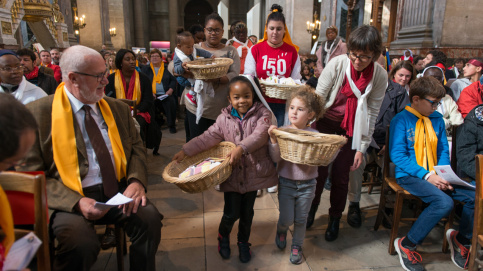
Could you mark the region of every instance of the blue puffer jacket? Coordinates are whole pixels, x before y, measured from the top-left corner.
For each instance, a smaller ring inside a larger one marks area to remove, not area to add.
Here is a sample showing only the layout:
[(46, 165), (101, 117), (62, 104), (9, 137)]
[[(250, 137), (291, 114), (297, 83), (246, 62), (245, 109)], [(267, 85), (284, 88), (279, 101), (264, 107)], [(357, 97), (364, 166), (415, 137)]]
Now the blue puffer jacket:
[[(414, 142), (416, 122), (420, 119), (405, 109), (393, 118), (390, 125), (390, 136), (389, 140), (390, 154), (391, 161), (396, 165), (395, 173), (397, 178), (401, 178), (407, 176), (417, 177), (422, 179), (429, 171), (417, 164), (414, 147)], [(437, 165), (450, 165), (449, 150), (444, 121), (441, 114), (436, 111), (429, 116), (438, 139), (437, 150)]]

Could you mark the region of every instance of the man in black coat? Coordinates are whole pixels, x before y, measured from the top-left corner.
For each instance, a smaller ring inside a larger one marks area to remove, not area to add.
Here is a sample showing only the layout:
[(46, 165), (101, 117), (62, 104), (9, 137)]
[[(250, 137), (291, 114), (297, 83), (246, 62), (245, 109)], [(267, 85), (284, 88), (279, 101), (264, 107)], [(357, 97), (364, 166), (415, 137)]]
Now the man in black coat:
[(43, 90), (49, 95), (55, 93), (58, 84), (54, 77), (50, 75), (46, 74), (42, 71), (35, 65), (36, 57), (35, 53), (31, 49), (24, 48), (17, 51), (17, 54), (20, 59), (20, 63), (24, 69), (24, 75), (29, 82), (39, 87)]

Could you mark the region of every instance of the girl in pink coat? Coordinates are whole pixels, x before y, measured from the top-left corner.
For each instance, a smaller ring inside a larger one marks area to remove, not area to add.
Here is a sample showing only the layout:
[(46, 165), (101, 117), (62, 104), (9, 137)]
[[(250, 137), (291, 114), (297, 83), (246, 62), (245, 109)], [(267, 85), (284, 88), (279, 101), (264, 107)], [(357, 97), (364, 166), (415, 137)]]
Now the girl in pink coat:
[(181, 151), (174, 156), (173, 160), (181, 161), (185, 156), (192, 156), (208, 149), (223, 141), (230, 141), (238, 146), (227, 156), (233, 168), (232, 174), (220, 187), (224, 194), (224, 212), (219, 226), (218, 245), (218, 250), (223, 259), (228, 259), (230, 255), (229, 235), (235, 222), (239, 219), (238, 239), (239, 257), (241, 262), (245, 263), (251, 260), (251, 256), (249, 239), (254, 212), (253, 208), (256, 197), (257, 190), (274, 186), (278, 181), (276, 170), (268, 152), (268, 130), (272, 122), (272, 112), (259, 100), (260, 86), (249, 76), (237, 76), (230, 81), (228, 98), (230, 105), (222, 110), (215, 123), (201, 135), (193, 139), (184, 145)]

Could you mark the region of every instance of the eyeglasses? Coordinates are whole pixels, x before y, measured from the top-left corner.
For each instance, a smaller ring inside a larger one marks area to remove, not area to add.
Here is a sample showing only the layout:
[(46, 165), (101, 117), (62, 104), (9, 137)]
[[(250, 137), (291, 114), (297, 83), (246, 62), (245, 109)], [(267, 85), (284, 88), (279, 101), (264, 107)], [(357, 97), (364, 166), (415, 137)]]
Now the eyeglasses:
[(363, 55), (359, 55), (359, 56), (354, 53), (350, 52), (352, 53), (348, 53), (348, 57), (353, 61), (356, 61), (354, 60), (359, 59), (359, 61), (363, 62), (367, 62), (371, 60), (372, 58), (371, 56)]
[(23, 66), (21, 65), (14, 67), (7, 66), (7, 67), (0, 68), (0, 70), (11, 73), (14, 72), (23, 71)]
[(208, 32), (209, 34), (213, 34), (213, 33), (217, 35), (221, 33), (223, 29), (217, 28), (216, 29), (210, 28), (205, 28)]
[(79, 72), (74, 71), (74, 73), (82, 75), (89, 76), (97, 78), (97, 82), (99, 82), (103, 80), (103, 79), (109, 75), (109, 69), (106, 69), (106, 71), (98, 75), (94, 75), (85, 73)]
[(426, 98), (423, 98), (430, 103), (433, 109), (439, 108), (438, 107), (440, 104), (441, 106), (441, 101), (438, 102), (430, 100)]

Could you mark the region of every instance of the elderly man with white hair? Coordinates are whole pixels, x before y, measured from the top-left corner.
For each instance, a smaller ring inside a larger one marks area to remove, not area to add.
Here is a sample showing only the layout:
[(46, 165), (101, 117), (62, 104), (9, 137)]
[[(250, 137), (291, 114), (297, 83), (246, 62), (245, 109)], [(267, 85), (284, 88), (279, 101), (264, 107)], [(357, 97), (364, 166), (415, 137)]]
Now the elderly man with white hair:
[[(63, 71), (63, 81), (54, 94), (30, 104), (29, 108), (39, 123), (39, 129), (36, 143), (28, 155), (22, 170), (35, 171), (44, 171), (46, 175), (49, 208), (51, 212), (51, 226), (53, 234), (58, 243), (53, 264), (54, 270), (90, 270), (97, 258), (100, 248), (100, 243), (93, 225), (102, 224), (116, 224), (124, 228), (132, 243), (130, 250), (130, 270), (155, 270), (155, 255), (161, 238), (162, 216), (153, 204), (145, 196), (147, 184), (146, 153), (139, 135), (132, 120), (130, 108), (121, 102), (104, 96), (104, 87), (108, 84), (105, 62), (99, 53), (88, 47), (77, 45), (66, 50), (60, 61), (60, 65)], [(133, 201), (108, 209), (99, 207), (98, 202), (105, 202), (120, 192)]]

